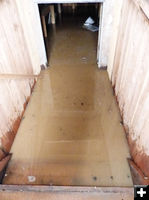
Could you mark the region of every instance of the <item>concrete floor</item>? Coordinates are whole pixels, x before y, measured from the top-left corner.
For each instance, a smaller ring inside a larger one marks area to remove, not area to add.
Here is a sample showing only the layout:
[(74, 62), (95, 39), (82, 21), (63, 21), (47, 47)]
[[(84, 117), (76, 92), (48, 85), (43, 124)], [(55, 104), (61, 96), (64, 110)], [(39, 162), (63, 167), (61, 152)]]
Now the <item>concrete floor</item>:
[(116, 103), (112, 88), (108, 78), (107, 72), (98, 69), (96, 63), (97, 34), (83, 29), (81, 26), (74, 23), (73, 25), (61, 25), (55, 28), (51, 37), (53, 42), (50, 45), (49, 53), (50, 61), (50, 67), (46, 70), (42, 71), (31, 97), (13, 145), (11, 151), (13, 155), (6, 172), (3, 184), (35, 184), (58, 185), (89, 186), (132, 186), (132, 181), (127, 159), (130, 156), (123, 128), (120, 122), (121, 120), (118, 107)]

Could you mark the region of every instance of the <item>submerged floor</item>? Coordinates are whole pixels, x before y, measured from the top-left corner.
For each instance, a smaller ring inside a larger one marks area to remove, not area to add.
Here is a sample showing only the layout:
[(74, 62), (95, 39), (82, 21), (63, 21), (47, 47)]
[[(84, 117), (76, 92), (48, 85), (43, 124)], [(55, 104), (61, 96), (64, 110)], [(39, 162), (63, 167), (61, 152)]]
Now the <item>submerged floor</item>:
[(26, 110), (18, 132), (11, 150), (13, 155), (6, 172), (6, 175), (3, 181), (4, 184), (36, 184), (59, 185), (92, 186), (132, 186), (132, 181), (127, 160), (129, 153), (124, 131), (120, 122), (121, 120), (110, 82), (109, 83), (107, 72), (98, 69), (96, 63), (97, 34), (85, 30), (78, 26), (64, 26), (62, 29), (61, 26), (55, 30), (54, 40), (50, 57), (50, 67), (46, 70), (42, 71), (34, 90), (30, 101)]

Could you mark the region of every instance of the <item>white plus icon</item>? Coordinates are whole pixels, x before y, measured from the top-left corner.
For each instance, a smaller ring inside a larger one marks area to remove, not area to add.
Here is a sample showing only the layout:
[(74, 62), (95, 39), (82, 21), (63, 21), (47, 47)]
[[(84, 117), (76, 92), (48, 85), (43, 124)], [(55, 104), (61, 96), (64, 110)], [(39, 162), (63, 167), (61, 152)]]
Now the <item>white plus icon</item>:
[(140, 191), (137, 191), (137, 195), (138, 194), (141, 196), (139, 197), (143, 197), (144, 194), (146, 194), (146, 191), (143, 190), (143, 188), (140, 188)]

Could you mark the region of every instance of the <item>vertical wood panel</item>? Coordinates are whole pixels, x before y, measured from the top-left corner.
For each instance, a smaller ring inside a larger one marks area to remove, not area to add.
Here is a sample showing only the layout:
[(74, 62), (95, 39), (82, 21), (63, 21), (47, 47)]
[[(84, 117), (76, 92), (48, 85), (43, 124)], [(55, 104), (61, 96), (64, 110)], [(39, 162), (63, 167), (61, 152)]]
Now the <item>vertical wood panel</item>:
[[(123, 117), (124, 123), (128, 136), (130, 147), (131, 153), (134, 159), (137, 164), (142, 170), (146, 176), (149, 176), (149, 144), (148, 146), (149, 136), (148, 132), (149, 128), (149, 76), (149, 58), (148, 54), (149, 50), (148, 43), (149, 45), (149, 21), (147, 16), (140, 6), (145, 4), (140, 4), (135, 0), (125, 0), (123, 4), (120, 23), (119, 30), (115, 52), (115, 56), (112, 75), (112, 83), (115, 88), (115, 92), (118, 100), (120, 109)], [(141, 3), (145, 0), (142, 0)], [(147, 4), (144, 5), (147, 6)], [(148, 6), (149, 9), (149, 3)]]
[[(0, 1), (0, 74), (33, 74), (33, 67), (31, 61), (22, 27), (19, 16), (17, 8), (15, 1), (8, 0)], [(4, 156), (1, 151), (9, 151), (13, 139), (15, 135), (20, 122), (20, 120), (26, 104), (31, 93), (31, 89), (34, 84), (34, 78), (13, 79), (5, 78), (1, 79), (0, 76), (0, 160)]]
[[(24, 35), (20, 21), (15, 1), (3, 0), (0, 4), (0, 24), (1, 32), (0, 43), (2, 46), (1, 51), (3, 51), (3, 57), (0, 59), (4, 59), (4, 55), (5, 57), (6, 65), (3, 69), (8, 72), (7, 67), (9, 67), (9, 71), (13, 73), (32, 73), (32, 67), (31, 62), (27, 48)], [(10, 61), (9, 65), (6, 63)], [(11, 57), (11, 62), (10, 60)]]
[(38, 8), (37, 4), (32, 1), (34, 0), (22, 0), (24, 1), (17, 0), (13, 0), (15, 1), (17, 6), (18, 12), (22, 26), (24, 35), (25, 36), (28, 49), (29, 53), (31, 56), (31, 60), (33, 68), (34, 73), (38, 74), (40, 71), (40, 65), (45, 65), (47, 61), (46, 59), (46, 55), (43, 38), (42, 33), (42, 31), (40, 23), (40, 19), (39, 15)]

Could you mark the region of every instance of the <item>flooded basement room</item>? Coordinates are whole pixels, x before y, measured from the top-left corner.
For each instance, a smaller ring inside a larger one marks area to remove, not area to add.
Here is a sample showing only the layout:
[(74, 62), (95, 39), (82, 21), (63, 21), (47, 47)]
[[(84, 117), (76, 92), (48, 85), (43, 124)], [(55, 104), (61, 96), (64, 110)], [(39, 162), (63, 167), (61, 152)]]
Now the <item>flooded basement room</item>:
[(39, 6), (44, 36), (44, 40), (48, 59), (48, 67), (42, 70), (37, 82), (34, 88), (11, 149), (12, 156), (6, 171), (6, 175), (3, 180), (3, 184), (23, 184), (59, 186), (126, 186), (132, 186), (132, 181), (129, 166), (127, 160), (130, 157), (126, 138), (122, 124), (118, 106), (108, 76), (106, 69), (99, 69), (97, 65), (97, 57), (98, 35), (100, 16), (100, 4), (64, 4), (60, 7), (57, 5), (41, 5)]

